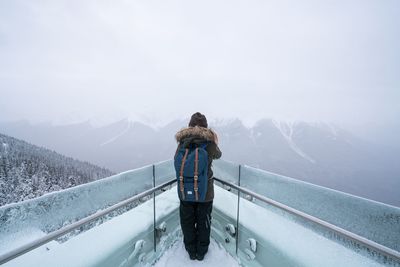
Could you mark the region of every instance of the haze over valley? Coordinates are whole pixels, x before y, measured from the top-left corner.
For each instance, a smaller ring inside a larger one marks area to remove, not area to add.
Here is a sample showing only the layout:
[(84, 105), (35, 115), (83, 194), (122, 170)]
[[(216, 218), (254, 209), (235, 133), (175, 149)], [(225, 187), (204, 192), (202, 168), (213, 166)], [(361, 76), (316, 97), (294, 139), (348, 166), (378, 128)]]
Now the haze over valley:
[[(223, 153), (223, 159), (252, 166), (298, 179), (390, 204), (400, 206), (400, 201), (396, 188), (400, 188), (400, 169), (396, 161), (397, 149), (369, 142), (339, 127), (327, 123), (287, 122), (268, 119), (259, 120), (251, 127), (246, 126), (238, 119), (210, 121), (210, 126), (219, 133), (220, 146)], [(0, 123), (0, 128), (3, 133), (56, 151), (63, 154), (80, 160), (87, 161), (115, 172), (120, 172), (172, 158), (176, 148), (175, 133), (180, 129), (187, 126), (188, 119), (173, 121), (161, 127), (157, 128), (138, 122), (123, 119), (119, 121), (96, 128), (88, 121), (70, 125), (32, 124), (25, 121)]]

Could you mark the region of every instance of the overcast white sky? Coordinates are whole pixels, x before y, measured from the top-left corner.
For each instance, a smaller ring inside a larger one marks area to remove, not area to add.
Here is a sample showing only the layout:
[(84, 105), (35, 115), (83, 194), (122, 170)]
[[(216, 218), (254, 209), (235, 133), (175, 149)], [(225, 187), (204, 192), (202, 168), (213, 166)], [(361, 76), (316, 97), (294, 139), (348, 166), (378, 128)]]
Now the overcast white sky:
[(87, 119), (104, 122), (125, 117), (157, 123), (188, 116), (195, 111), (201, 111), (211, 118), (239, 117), (249, 125), (263, 116), (284, 119), (318, 120), (345, 123), (370, 123), (376, 121), (397, 123), (400, 112), (400, 0), (336, 0), (332, 1), (312, 0), (295, 1), (237, 0), (172, 1), (168, 0), (96, 1), (25, 0), (21, 1), (0, 1), (0, 120), (27, 119), (33, 121), (49, 121), (64, 123)]

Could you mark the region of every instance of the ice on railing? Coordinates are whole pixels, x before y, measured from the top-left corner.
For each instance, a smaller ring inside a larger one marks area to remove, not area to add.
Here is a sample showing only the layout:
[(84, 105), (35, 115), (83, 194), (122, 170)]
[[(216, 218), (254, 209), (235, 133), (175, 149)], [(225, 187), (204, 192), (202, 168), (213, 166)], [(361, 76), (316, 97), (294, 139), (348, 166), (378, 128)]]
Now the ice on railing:
[[(327, 188), (269, 172), (243, 165), (241, 167), (240, 185), (262, 195), (321, 219), (383, 245), (398, 251), (400, 251), (400, 208), (384, 204)], [(228, 175), (231, 179), (235, 179), (235, 168), (238, 173), (238, 166), (232, 163), (221, 161), (214, 162), (216, 177), (220, 177), (226, 179), (224, 175)], [(266, 204), (258, 203), (265, 206)]]
[[(61, 191), (48, 194), (38, 198), (15, 204), (11, 204), (0, 208), (0, 251), (4, 253), (14, 248), (19, 244), (25, 243), (46, 233), (58, 229), (64, 225), (87, 216), (97, 211), (152, 187), (154, 174), (156, 186), (176, 176), (172, 160), (156, 164), (126, 172), (87, 184)], [(240, 184), (244, 187), (263, 195), (334, 224), (391, 248), (399, 250), (400, 242), (400, 209), (395, 207), (372, 201), (286, 177), (242, 165), (240, 176)], [(214, 176), (237, 184), (239, 179), (239, 165), (221, 160), (215, 160), (214, 165)], [(229, 210), (235, 218), (237, 201), (231, 193), (232, 206), (226, 205), (228, 200), (224, 200), (223, 206), (229, 206)], [(216, 198), (223, 193), (216, 188)]]
[(236, 184), (238, 184), (239, 178), (239, 164), (234, 163), (229, 161), (221, 160), (215, 160), (217, 161), (213, 161), (213, 171), (214, 177), (222, 178), (226, 181)]
[[(154, 245), (153, 224), (153, 199), (149, 199), (136, 207), (97, 226), (75, 236), (62, 243), (54, 241), (22, 255), (8, 262), (4, 266), (10, 267), (33, 266), (49, 267), (58, 266), (65, 266), (84, 267), (93, 266), (102, 267), (117, 266), (121, 267), (136, 266), (143, 266), (143, 264), (139, 264), (140, 258), (149, 263), (153, 262), (156, 256), (153, 252)], [(157, 246), (157, 253), (163, 250), (163, 243), (170, 244), (179, 237), (175, 229), (179, 229), (179, 218), (178, 214), (179, 200), (175, 189), (170, 189), (156, 197), (156, 223), (167, 222), (167, 226), (166, 233), (163, 233), (162, 240)]]
[(64, 225), (85, 217), (97, 211), (114, 204), (143, 191), (149, 189), (153, 186), (153, 167), (150, 165), (134, 170), (125, 172), (109, 177), (86, 184), (81, 185), (58, 192), (54, 192), (47, 194), (35, 199), (28, 200), (23, 202), (6, 205), (0, 208), (0, 250), (3, 254), (19, 245), (38, 237), (38, 233), (47, 233), (60, 228)]
[[(392, 266), (400, 267), (398, 263), (392, 261), (382, 260), (376, 252), (374, 256), (363, 254), (359, 246), (344, 246), (337, 242), (325, 237), (314, 231), (307, 226), (299, 224), (292, 219), (265, 208), (245, 199), (240, 199), (239, 229), (239, 256), (241, 256), (243, 266), (282, 266), (335, 267), (339, 266), (354, 267), (369, 266), (367, 267)], [(218, 187), (215, 188), (214, 211), (219, 211), (231, 218), (236, 218), (237, 195), (228, 192)], [(256, 250), (252, 254), (250, 239), (254, 239), (257, 244)], [(213, 227), (218, 226), (214, 219)], [(255, 259), (249, 257), (255, 255)], [(218, 232), (214, 230), (214, 235)], [(255, 265), (255, 260), (259, 263)]]
[(155, 167), (154, 171), (155, 179), (155, 186), (157, 186), (170, 180), (170, 179), (175, 177), (176, 175), (174, 167), (174, 163), (172, 160), (168, 160), (166, 161), (160, 162), (154, 165)]

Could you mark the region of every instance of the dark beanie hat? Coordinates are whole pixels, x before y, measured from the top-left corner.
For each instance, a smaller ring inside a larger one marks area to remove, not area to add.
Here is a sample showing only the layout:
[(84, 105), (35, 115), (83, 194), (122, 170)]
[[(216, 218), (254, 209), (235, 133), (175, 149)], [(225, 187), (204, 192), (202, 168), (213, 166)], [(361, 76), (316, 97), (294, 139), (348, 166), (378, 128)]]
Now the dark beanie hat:
[(189, 123), (189, 127), (191, 127), (198, 126), (207, 128), (208, 127), (207, 120), (205, 116), (199, 112), (197, 112), (192, 115)]

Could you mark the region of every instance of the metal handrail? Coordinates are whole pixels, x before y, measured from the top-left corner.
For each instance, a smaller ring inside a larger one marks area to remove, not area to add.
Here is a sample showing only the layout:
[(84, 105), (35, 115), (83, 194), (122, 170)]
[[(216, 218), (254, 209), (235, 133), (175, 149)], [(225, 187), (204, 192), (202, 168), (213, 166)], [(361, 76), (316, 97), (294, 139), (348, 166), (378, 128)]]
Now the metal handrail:
[[(399, 252), (389, 248), (339, 227), (300, 211), (273, 200), (262, 195), (256, 193), (238, 185), (228, 182), (214, 176), (214, 180), (215, 180), (234, 189), (238, 190), (238, 200), (239, 198), (239, 192), (249, 195), (261, 201), (300, 217), (324, 227), (342, 236), (350, 239), (373, 250), (396, 260), (400, 260), (400, 254)], [(118, 203), (101, 211), (95, 213), (76, 222), (50, 233), (43, 237), (33, 241), (0, 256), (0, 265), (43, 245), (80, 227), (88, 223), (112, 212), (144, 197), (152, 194), (159, 190), (176, 182), (175, 178), (166, 182)]]
[(324, 227), (342, 236), (350, 239), (354, 241), (359, 244), (363, 245), (371, 249), (396, 260), (400, 260), (400, 252), (394, 250), (358, 235), (313, 216), (305, 213), (301, 211), (295, 209), (276, 201), (237, 185), (214, 177), (214, 181), (215, 180), (221, 183), (237, 190), (243, 193), (251, 196), (261, 201), (283, 210), (307, 220)]
[(38, 239), (28, 243), (11, 251), (0, 256), (0, 265), (1, 265), (11, 260), (45, 244), (76, 229), (103, 216), (108, 214), (118, 209), (134, 202), (141, 198), (152, 194), (159, 190), (176, 182), (175, 178), (171, 180), (136, 195), (120, 202), (103, 210), (97, 212), (91, 215), (71, 224), (50, 233)]

